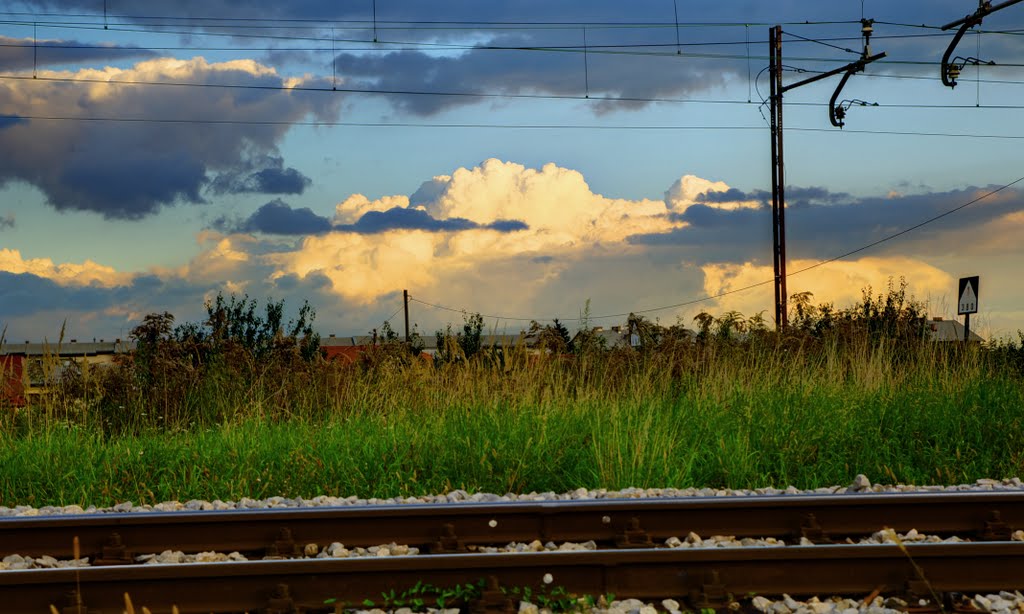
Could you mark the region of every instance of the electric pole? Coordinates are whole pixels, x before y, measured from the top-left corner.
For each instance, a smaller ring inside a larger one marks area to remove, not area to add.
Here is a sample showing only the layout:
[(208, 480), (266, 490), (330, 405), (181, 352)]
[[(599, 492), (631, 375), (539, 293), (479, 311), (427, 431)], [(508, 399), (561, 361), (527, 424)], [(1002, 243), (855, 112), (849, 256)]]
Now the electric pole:
[(863, 53), (859, 59), (844, 66), (789, 85), (782, 85), (782, 29), (779, 24), (769, 29), (770, 115), (772, 174), (772, 207), (774, 278), (775, 286), (775, 317), (778, 330), (783, 331), (788, 326), (786, 275), (785, 202), (785, 176), (783, 134), (783, 94), (788, 91), (838, 74), (845, 73), (829, 101), (829, 116), (831, 124), (842, 129), (844, 124), (845, 112), (852, 104), (867, 105), (864, 101), (836, 101), (845, 84), (852, 75), (864, 70), (867, 64), (885, 57), (886, 53), (871, 55), (869, 41), (873, 28), (873, 20), (862, 19)]
[(783, 124), (782, 111), (781, 46), (782, 28), (778, 25), (770, 29), (769, 36), (770, 56), (770, 114), (771, 136), (772, 182), (772, 220), (773, 244), (775, 308), (775, 319), (778, 330), (784, 330), (788, 322), (786, 303), (787, 299), (786, 274), (784, 205), (785, 201), (784, 188)]
[(409, 325), (409, 301), (408, 292), (406, 288), (403, 292), (404, 325), (405, 339), (405, 343), (409, 344), (410, 340)]

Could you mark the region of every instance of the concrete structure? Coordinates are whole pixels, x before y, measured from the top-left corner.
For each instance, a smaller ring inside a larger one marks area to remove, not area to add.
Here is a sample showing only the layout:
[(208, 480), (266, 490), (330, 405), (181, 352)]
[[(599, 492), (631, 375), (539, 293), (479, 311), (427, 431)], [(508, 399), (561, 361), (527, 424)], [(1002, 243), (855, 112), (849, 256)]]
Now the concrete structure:
[[(933, 341), (964, 341), (964, 327), (958, 320), (945, 320), (941, 315), (933, 318), (928, 323), (928, 331)], [(969, 335), (969, 341), (980, 343), (986, 341), (972, 330)]]

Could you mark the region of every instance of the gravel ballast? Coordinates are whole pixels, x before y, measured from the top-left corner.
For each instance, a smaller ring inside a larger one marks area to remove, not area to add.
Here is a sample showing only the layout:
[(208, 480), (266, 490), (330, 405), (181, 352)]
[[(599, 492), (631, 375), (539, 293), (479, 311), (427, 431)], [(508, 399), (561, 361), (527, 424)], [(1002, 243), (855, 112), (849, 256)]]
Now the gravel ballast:
[(34, 507), (25, 505), (0, 506), (0, 517), (162, 512), (300, 508), (431, 504), (529, 502), (705, 497), (740, 497), (794, 495), (847, 495), (881, 493), (926, 493), (1024, 491), (1024, 483), (1017, 477), (1005, 479), (978, 479), (974, 483), (945, 486), (941, 485), (920, 486), (899, 484), (893, 485), (872, 484), (866, 476), (858, 475), (850, 485), (801, 490), (791, 486), (784, 489), (771, 488), (745, 489), (684, 488), (627, 488), (619, 490), (581, 488), (565, 493), (548, 492), (519, 494), (469, 493), (463, 490), (454, 490), (448, 493), (413, 497), (373, 498), (346, 497), (322, 495), (310, 498), (290, 498), (277, 496), (259, 500), (244, 498), (237, 501), (207, 500), (170, 501), (153, 504), (138, 504), (123, 502), (110, 507), (82, 506), (78, 505)]

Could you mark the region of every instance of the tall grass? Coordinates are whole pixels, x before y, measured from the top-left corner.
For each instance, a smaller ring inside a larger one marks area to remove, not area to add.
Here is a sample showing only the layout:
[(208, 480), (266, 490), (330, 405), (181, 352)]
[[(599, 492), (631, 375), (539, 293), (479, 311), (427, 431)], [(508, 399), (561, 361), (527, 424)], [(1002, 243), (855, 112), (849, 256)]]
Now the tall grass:
[(111, 369), (73, 370), (38, 406), (0, 415), (0, 505), (90, 504), (273, 496), (355, 495), (375, 498), (433, 493), (458, 488), (496, 492), (562, 491), (583, 487), (813, 487), (846, 483), (858, 472), (887, 482), (947, 483), (1024, 474), (1024, 398), (1017, 346), (981, 347), (865, 336), (781, 337), (765, 333), (740, 342), (730, 338), (664, 342), (649, 348), (583, 352), (579, 355), (535, 354), (522, 347), (503, 352), (485, 349), (473, 359), (438, 366), (410, 357), (399, 344), (375, 348), (354, 365), (302, 360), (286, 349), (262, 361), (242, 352), (228, 352), (201, 364), (170, 346), (146, 365), (129, 359)]

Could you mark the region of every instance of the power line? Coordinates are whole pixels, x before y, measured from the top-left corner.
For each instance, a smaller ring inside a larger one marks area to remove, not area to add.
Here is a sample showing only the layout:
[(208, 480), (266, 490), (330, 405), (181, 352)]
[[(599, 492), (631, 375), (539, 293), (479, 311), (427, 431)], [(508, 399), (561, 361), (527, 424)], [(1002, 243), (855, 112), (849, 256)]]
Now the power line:
[[(0, 11), (0, 15), (24, 16), (35, 18), (92, 18), (101, 26), (101, 19), (154, 20), (185, 22), (223, 22), (235, 24), (256, 22), (252, 27), (271, 29), (283, 29), (293, 27), (280, 25), (281, 23), (318, 25), (329, 24), (339, 28), (343, 24), (350, 24), (354, 27), (368, 28), (375, 23), (380, 27), (392, 25), (415, 26), (518, 26), (523, 27), (550, 26), (578, 28), (585, 26), (589, 28), (606, 26), (613, 28), (625, 27), (654, 28), (697, 27), (722, 27), (769, 26), (775, 23), (715, 21), (605, 21), (546, 21), (435, 20), (333, 19), (326, 17), (309, 18), (281, 17), (263, 18), (231, 16), (190, 16), (78, 13), (15, 11)], [(810, 21), (781, 22), (787, 26), (832, 25), (844, 25), (860, 22), (852, 20)], [(208, 27), (212, 24), (200, 23), (196, 27)]]
[[(465, 123), (387, 122), (367, 122), (318, 120), (314, 121), (203, 119), (135, 118), (66, 116), (24, 115), (0, 114), (0, 120), (14, 122), (26, 120), (171, 124), (285, 126), (380, 128), (500, 129), (540, 130), (689, 131), (743, 131), (762, 130), (763, 126), (713, 125), (651, 125), (589, 124), (523, 124)], [(786, 130), (832, 134), (836, 135), (853, 134), (987, 139), (998, 140), (1024, 140), (1024, 135), (990, 134), (852, 129), (839, 132), (828, 128), (791, 127)], [(967, 109), (975, 109), (975, 105), (963, 105)]]
[[(276, 37), (258, 35), (252, 36), (246, 35), (241, 37), (258, 39), (317, 42), (325, 45), (330, 42), (368, 45), (364, 47), (345, 47), (339, 51), (373, 51), (384, 52), (418, 50), (425, 48), (444, 50), (546, 51), (553, 50), (583, 51), (579, 44), (531, 46), (521, 46), (441, 43), (425, 41), (372, 41), (367, 39), (314, 36), (305, 37), (295, 36)], [(259, 47), (249, 46), (241, 48), (236, 45), (222, 46), (198, 45), (147, 45), (143, 47), (118, 47), (107, 44), (66, 43), (49, 41), (46, 49), (92, 49), (116, 52), (148, 51), (326, 51), (326, 46), (308, 47)], [(693, 41), (674, 43), (644, 43), (592, 44), (589, 49), (607, 49), (736, 46), (746, 46), (751, 43), (764, 44), (763, 40), (745, 40)], [(829, 44), (829, 41), (861, 41), (859, 37), (808, 38), (787, 31), (788, 35), (793, 36), (799, 42), (815, 43), (847, 52), (859, 53), (851, 49)], [(52, 24), (44, 22), (7, 22), (0, 20), (0, 24), (24, 26), (52, 27), (56, 29), (79, 29), (98, 30), (100, 27), (76, 28), (69, 24)], [(874, 35), (875, 40), (898, 40), (918, 38), (947, 38), (944, 33), (905, 35)], [(115, 28), (114, 31), (156, 34), (185, 34), (166, 30), (148, 31)], [(32, 46), (26, 43), (1, 43), (0, 47), (20, 48)], [(231, 34), (199, 34), (221, 38), (242, 36)], [(987, 33), (1024, 35), (1024, 32), (1008, 31), (996, 31)], [(407, 45), (407, 47), (395, 47), (395, 45)]]
[(859, 52), (852, 49), (838, 46), (820, 39), (815, 39), (804, 37), (788, 31), (784, 31), (784, 33), (801, 41), (806, 42), (814, 43), (845, 52), (855, 54), (859, 54)]
[(135, 123), (219, 125), (265, 125), (274, 126), (283, 125), (345, 127), (445, 128), (528, 129), (613, 130), (760, 130), (760, 126), (696, 125), (613, 125), (591, 124), (508, 124), (486, 123), (439, 123), (393, 122), (317, 121), (299, 120), (293, 122), (282, 120), (185, 119), (151, 118), (84, 117), (76, 116), (11, 115), (0, 114), (0, 120), (13, 121), (29, 120)]
[[(274, 85), (181, 82), (177, 81), (154, 81), (134, 79), (110, 79), (79, 77), (60, 77), (24, 74), (0, 74), (0, 80), (139, 86), (213, 88), (291, 92), (316, 92), (400, 96), (426, 96), (472, 98), (484, 98), (618, 102), (741, 105), (756, 104), (742, 99), (713, 99), (592, 95), (483, 92), (451, 91), (433, 91), (398, 89), (375, 89), (351, 87), (297, 85), (293, 86)], [(953, 109), (970, 108), (1011, 110), (1024, 108), (1024, 105), (980, 105), (904, 104), (895, 103), (891, 104), (880, 104), (879, 108)], [(794, 101), (788, 105), (818, 107), (819, 103)], [(1022, 82), (1009, 82), (1016, 85)]]
[(404, 305), (400, 307), (390, 316), (390, 317), (385, 320), (384, 319), (384, 323), (388, 323), (404, 309)]
[[(525, 51), (555, 53), (585, 53), (580, 45), (537, 45), (515, 46), (487, 45), (461, 45), (420, 41), (372, 41), (365, 39), (341, 39), (337, 42), (345, 42), (372, 45), (371, 51), (383, 51), (396, 49), (381, 49), (379, 45), (402, 45), (416, 48), (420, 47), (441, 50), (510, 51)], [(676, 48), (673, 43), (640, 43), (642, 44), (596, 45), (585, 52), (607, 55), (717, 60), (745, 60), (752, 59), (746, 54), (725, 54), (660, 51), (643, 51), (642, 49)], [(46, 27), (62, 29), (131, 32), (150, 34), (172, 34), (194, 36), (196, 32), (163, 30), (158, 31), (128, 28), (92, 26), (93, 27), (48, 23)], [(237, 38), (249, 38), (273, 40), (303, 40), (320, 42), (326, 45), (331, 40), (323, 37), (304, 37), (227, 33), (210, 35)], [(882, 60), (879, 64), (922, 66), (932, 66), (935, 62), (928, 60)], [(790, 61), (821, 62), (834, 62), (835, 58), (805, 57), (791, 57)], [(1024, 64), (1001, 62), (994, 67), (1015, 68), (1024, 67)], [(37, 22), (17, 22), (18, 26), (44, 25)], [(724, 44), (744, 45), (746, 41), (736, 41)], [(766, 61), (767, 57), (758, 55), (752, 58)], [(815, 39), (806, 39), (805, 42), (822, 42)], [(318, 47), (315, 51), (326, 51)]]
[[(838, 261), (899, 237), (953, 214), (967, 207), (987, 199), (1024, 181), (1024, 175), (1015, 180), (983, 194), (963, 204), (927, 219), (917, 224), (886, 236), (878, 240), (836, 256), (818, 262), (798, 270), (787, 273), (786, 278)], [(555, 319), (566, 321), (596, 320), (627, 317), (631, 315), (657, 312), (697, 304), (774, 283), (776, 279), (772, 278), (738, 288), (674, 304), (622, 313), (582, 317), (535, 318), (526, 318), (487, 314), (479, 314), (488, 319), (515, 321), (546, 321)], [(469, 313), (467, 309), (458, 309), (421, 300), (410, 296), (409, 300), (434, 308), (455, 313)]]

